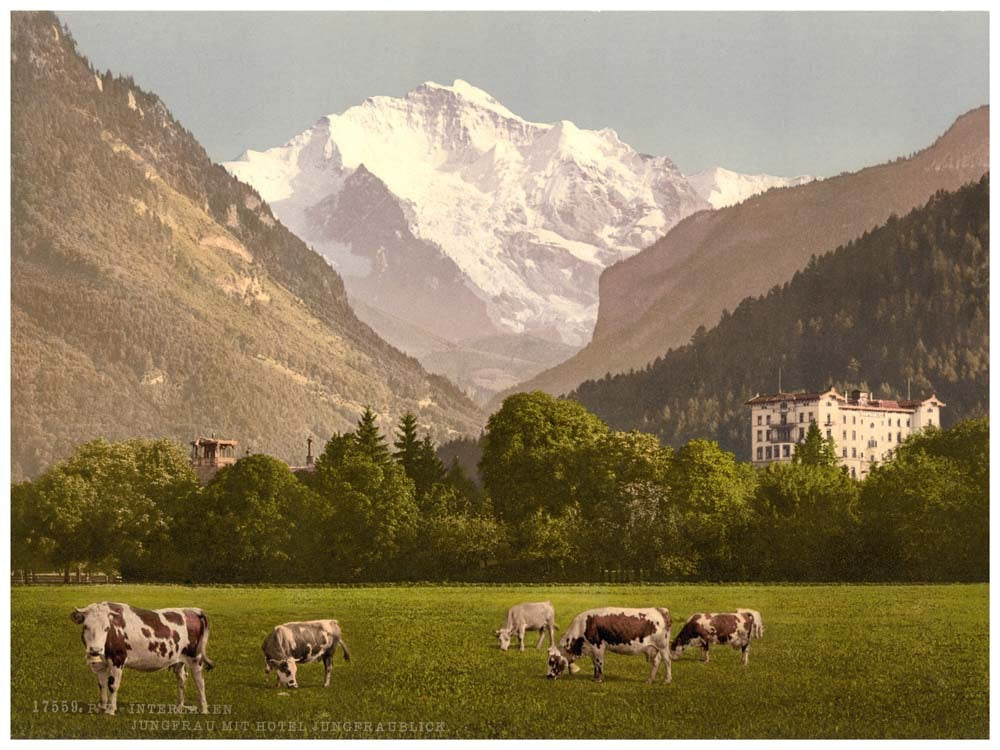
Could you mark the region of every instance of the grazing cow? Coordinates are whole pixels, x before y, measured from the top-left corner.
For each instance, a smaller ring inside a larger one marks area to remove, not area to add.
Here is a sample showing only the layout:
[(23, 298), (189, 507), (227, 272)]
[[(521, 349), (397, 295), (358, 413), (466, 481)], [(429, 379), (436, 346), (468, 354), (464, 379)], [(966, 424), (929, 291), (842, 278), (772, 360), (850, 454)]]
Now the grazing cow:
[(330, 619), (299, 622), (291, 622), (276, 626), (265, 639), (262, 646), (265, 660), (265, 675), (269, 675), (272, 668), (276, 669), (276, 685), (293, 688), (299, 687), (296, 680), (297, 663), (310, 663), (322, 659), (325, 667), (324, 687), (328, 687), (331, 679), (333, 654), (338, 644), (342, 647), (344, 661), (349, 661), (350, 655), (337, 620)]
[(146, 610), (119, 603), (93, 603), (82, 609), (74, 609), (71, 615), (72, 622), (83, 626), (82, 637), (86, 650), (87, 663), (98, 679), (100, 694), (99, 710), (113, 715), (116, 711), (123, 667), (149, 672), (170, 668), (176, 675), (178, 683), (178, 707), (184, 709), (185, 666), (190, 669), (198, 691), (201, 713), (208, 713), (202, 670), (211, 670), (215, 666), (205, 653), (209, 632), (208, 618), (200, 608), (179, 608)]
[(742, 608), (733, 613), (698, 613), (691, 616), (671, 644), (672, 658), (679, 659), (685, 648), (697, 644), (702, 647), (704, 663), (709, 662), (709, 646), (714, 643), (727, 644), (742, 650), (742, 663), (744, 667), (748, 665), (748, 653), (752, 637), (758, 639), (763, 637), (764, 627), (760, 612)]
[(672, 678), (670, 655), (668, 650), (672, 620), (667, 608), (633, 608), (605, 607), (585, 611), (576, 616), (556, 647), (550, 647), (547, 677), (554, 680), (568, 667), (572, 669), (574, 661), (583, 655), (590, 655), (594, 665), (594, 680), (602, 682), (605, 651), (624, 654), (644, 654), (652, 663), (652, 671), (647, 682), (654, 681), (661, 662), (666, 666), (666, 683), (670, 683)]
[(508, 611), (505, 624), (501, 629), (495, 631), (501, 650), (506, 651), (509, 647), (514, 633), (518, 637), (521, 651), (525, 651), (524, 638), (526, 630), (537, 630), (541, 633), (535, 649), (540, 649), (547, 629), (551, 646), (555, 644), (554, 632), (558, 627), (554, 621), (555, 615), (554, 608), (550, 601), (544, 602), (522, 603), (511, 607)]

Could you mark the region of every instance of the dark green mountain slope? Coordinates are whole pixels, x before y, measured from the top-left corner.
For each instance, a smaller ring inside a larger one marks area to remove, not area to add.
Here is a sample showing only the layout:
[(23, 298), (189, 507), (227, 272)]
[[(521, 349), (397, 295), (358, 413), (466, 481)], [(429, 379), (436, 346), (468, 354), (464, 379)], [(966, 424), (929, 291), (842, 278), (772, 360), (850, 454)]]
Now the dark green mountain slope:
[(82, 441), (94, 437), (166, 436), (184, 440), (210, 431), (237, 439), (245, 446), (301, 462), (307, 434), (321, 439), (353, 425), (364, 404), (371, 404), (386, 424), (411, 409), (438, 440), (477, 431), (483, 420), (480, 410), (444, 379), (427, 374), (416, 361), (388, 345), (353, 315), (339, 275), (276, 220), (257, 194), (211, 161), (196, 140), (174, 120), (158, 97), (140, 90), (130, 79), (94, 73), (52, 13), (13, 13), (12, 18), (12, 339), (12, 466), (14, 477), (32, 475)]
[(700, 327), (689, 344), (669, 351), (640, 371), (585, 382), (571, 395), (616, 428), (655, 432), (666, 442), (677, 446), (692, 438), (710, 436), (741, 457), (748, 457), (749, 421), (744, 401), (756, 393), (776, 392), (779, 366), (784, 389), (819, 391), (832, 384), (843, 390), (856, 385), (885, 397), (905, 396), (908, 378), (915, 398), (935, 392), (947, 405), (942, 414), (945, 427), (967, 417), (988, 415), (989, 189), (988, 176), (955, 192), (939, 192), (924, 206), (810, 262), (807, 268), (763, 297), (746, 299), (709, 332)]

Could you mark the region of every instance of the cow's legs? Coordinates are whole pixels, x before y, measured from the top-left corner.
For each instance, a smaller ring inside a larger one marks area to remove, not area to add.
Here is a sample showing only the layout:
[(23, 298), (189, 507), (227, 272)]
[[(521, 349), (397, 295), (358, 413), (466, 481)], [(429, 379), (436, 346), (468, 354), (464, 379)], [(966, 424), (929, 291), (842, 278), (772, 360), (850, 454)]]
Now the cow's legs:
[(745, 668), (748, 664), (748, 655), (750, 644), (750, 640), (748, 639), (745, 645), (742, 646), (742, 664)]
[(96, 672), (99, 685), (100, 701), (98, 707), (101, 712), (106, 711), (108, 704), (108, 673), (107, 669), (103, 669)]
[(709, 663), (709, 653), (710, 643), (703, 641), (701, 646), (703, 651), (703, 657), (702, 661), (705, 663)]
[(200, 710), (202, 714), (208, 714), (208, 707), (206, 698), (203, 671), (202, 666), (195, 660), (191, 660), (190, 665), (191, 671), (199, 696), (199, 700)]
[(181, 662), (171, 667), (177, 677), (178, 689), (178, 707), (183, 710), (185, 693), (185, 686), (187, 675), (184, 663)]
[(107, 676), (107, 681), (109, 696), (109, 705), (107, 709), (107, 713), (112, 715), (116, 713), (117, 707), (117, 697), (121, 681), (122, 668), (114, 665), (109, 665)]
[[(662, 656), (660, 651), (657, 651), (653, 656), (651, 660), (652, 662), (652, 670), (650, 676), (646, 682), (651, 685), (654, 681), (662, 660)], [(649, 657), (648, 652), (645, 656)]]
[(605, 647), (603, 644), (600, 648), (593, 649), (591, 654), (594, 666), (594, 681), (603, 681), (603, 666)]
[(544, 626), (541, 628), (539, 628), (539, 639), (536, 645), (536, 650), (540, 649), (544, 640), (545, 636), (545, 628)]
[(670, 653), (668, 649), (665, 649), (659, 652), (665, 667), (666, 672), (665, 683), (669, 685), (672, 681), (672, 661)]
[(331, 678), (333, 658), (333, 651), (336, 646), (336, 645), (323, 654), (323, 662), (325, 669), (324, 688), (329, 686)]
[(526, 625), (522, 623), (518, 629), (518, 633), (520, 645), (520, 651), (524, 653), (525, 647), (525, 637)]

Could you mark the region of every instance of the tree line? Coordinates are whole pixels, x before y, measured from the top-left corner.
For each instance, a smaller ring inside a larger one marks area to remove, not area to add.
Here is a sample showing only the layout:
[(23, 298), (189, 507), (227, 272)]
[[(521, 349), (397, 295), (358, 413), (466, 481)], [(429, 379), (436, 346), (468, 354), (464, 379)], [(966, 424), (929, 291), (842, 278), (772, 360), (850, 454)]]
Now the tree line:
[(891, 462), (875, 467), (864, 481), (854, 480), (837, 466), (833, 447), (813, 424), (792, 462), (756, 469), (710, 441), (697, 438), (674, 450), (648, 433), (615, 431), (578, 403), (537, 392), (513, 395), (491, 417), (481, 442), (480, 483), (470, 478), (456, 460), (446, 467), (411, 413), (401, 418), (390, 443), (367, 408), (354, 431), (333, 436), (315, 462), (314, 471), (296, 471), (267, 454), (249, 455), (220, 470), (206, 486), (199, 486), (183, 447), (168, 440), (91, 441), (34, 480), (12, 485), (12, 561), (14, 570), (30, 579), (30, 571), (116, 570), (129, 581), (236, 582), (361, 582), (399, 580), (538, 581), (588, 581), (625, 577), (654, 581), (986, 581), (988, 573), (988, 422), (984, 419), (966, 420), (948, 430), (929, 429), (907, 439)]

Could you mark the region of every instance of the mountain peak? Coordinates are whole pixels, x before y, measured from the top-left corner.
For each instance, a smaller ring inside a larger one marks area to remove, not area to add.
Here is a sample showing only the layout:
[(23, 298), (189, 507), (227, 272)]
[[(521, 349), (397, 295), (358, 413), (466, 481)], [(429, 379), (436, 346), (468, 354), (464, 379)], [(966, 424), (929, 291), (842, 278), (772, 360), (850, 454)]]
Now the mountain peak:
[[(454, 264), (465, 285), (486, 304), (491, 322), (489, 331), (544, 336), (572, 346), (584, 344), (595, 321), (599, 274), (607, 265), (638, 252), (689, 213), (708, 208), (669, 159), (643, 160), (610, 129), (589, 131), (564, 118), (552, 123), (534, 123), (517, 116), (485, 91), (460, 78), (448, 85), (428, 80), (401, 97), (377, 96), (328, 119), (330, 128), (314, 128), (262, 157), (225, 165), (234, 174), (257, 188), (281, 221), (306, 238), (342, 268), (341, 261), (366, 239), (345, 230), (334, 237), (317, 206), (335, 206), (330, 197), (357, 188), (359, 181), (346, 179), (362, 165), (383, 183), (406, 216), (413, 236), (437, 246)], [(346, 272), (354, 295), (371, 286), (367, 275)], [(406, 281), (412, 287), (424, 282), (429, 290), (442, 280), (426, 275)], [(370, 239), (378, 230), (359, 221), (354, 224)], [(365, 303), (384, 304), (370, 296)]]
[(415, 90), (428, 89), (448, 92), (474, 105), (491, 110), (504, 117), (518, 120), (522, 120), (485, 90), (479, 88), (460, 78), (456, 78), (450, 86), (431, 81), (427, 81)]
[(792, 187), (812, 181), (815, 177), (804, 175), (786, 178), (767, 174), (743, 174), (718, 166), (686, 177), (699, 195), (717, 209), (733, 205), (775, 187)]

